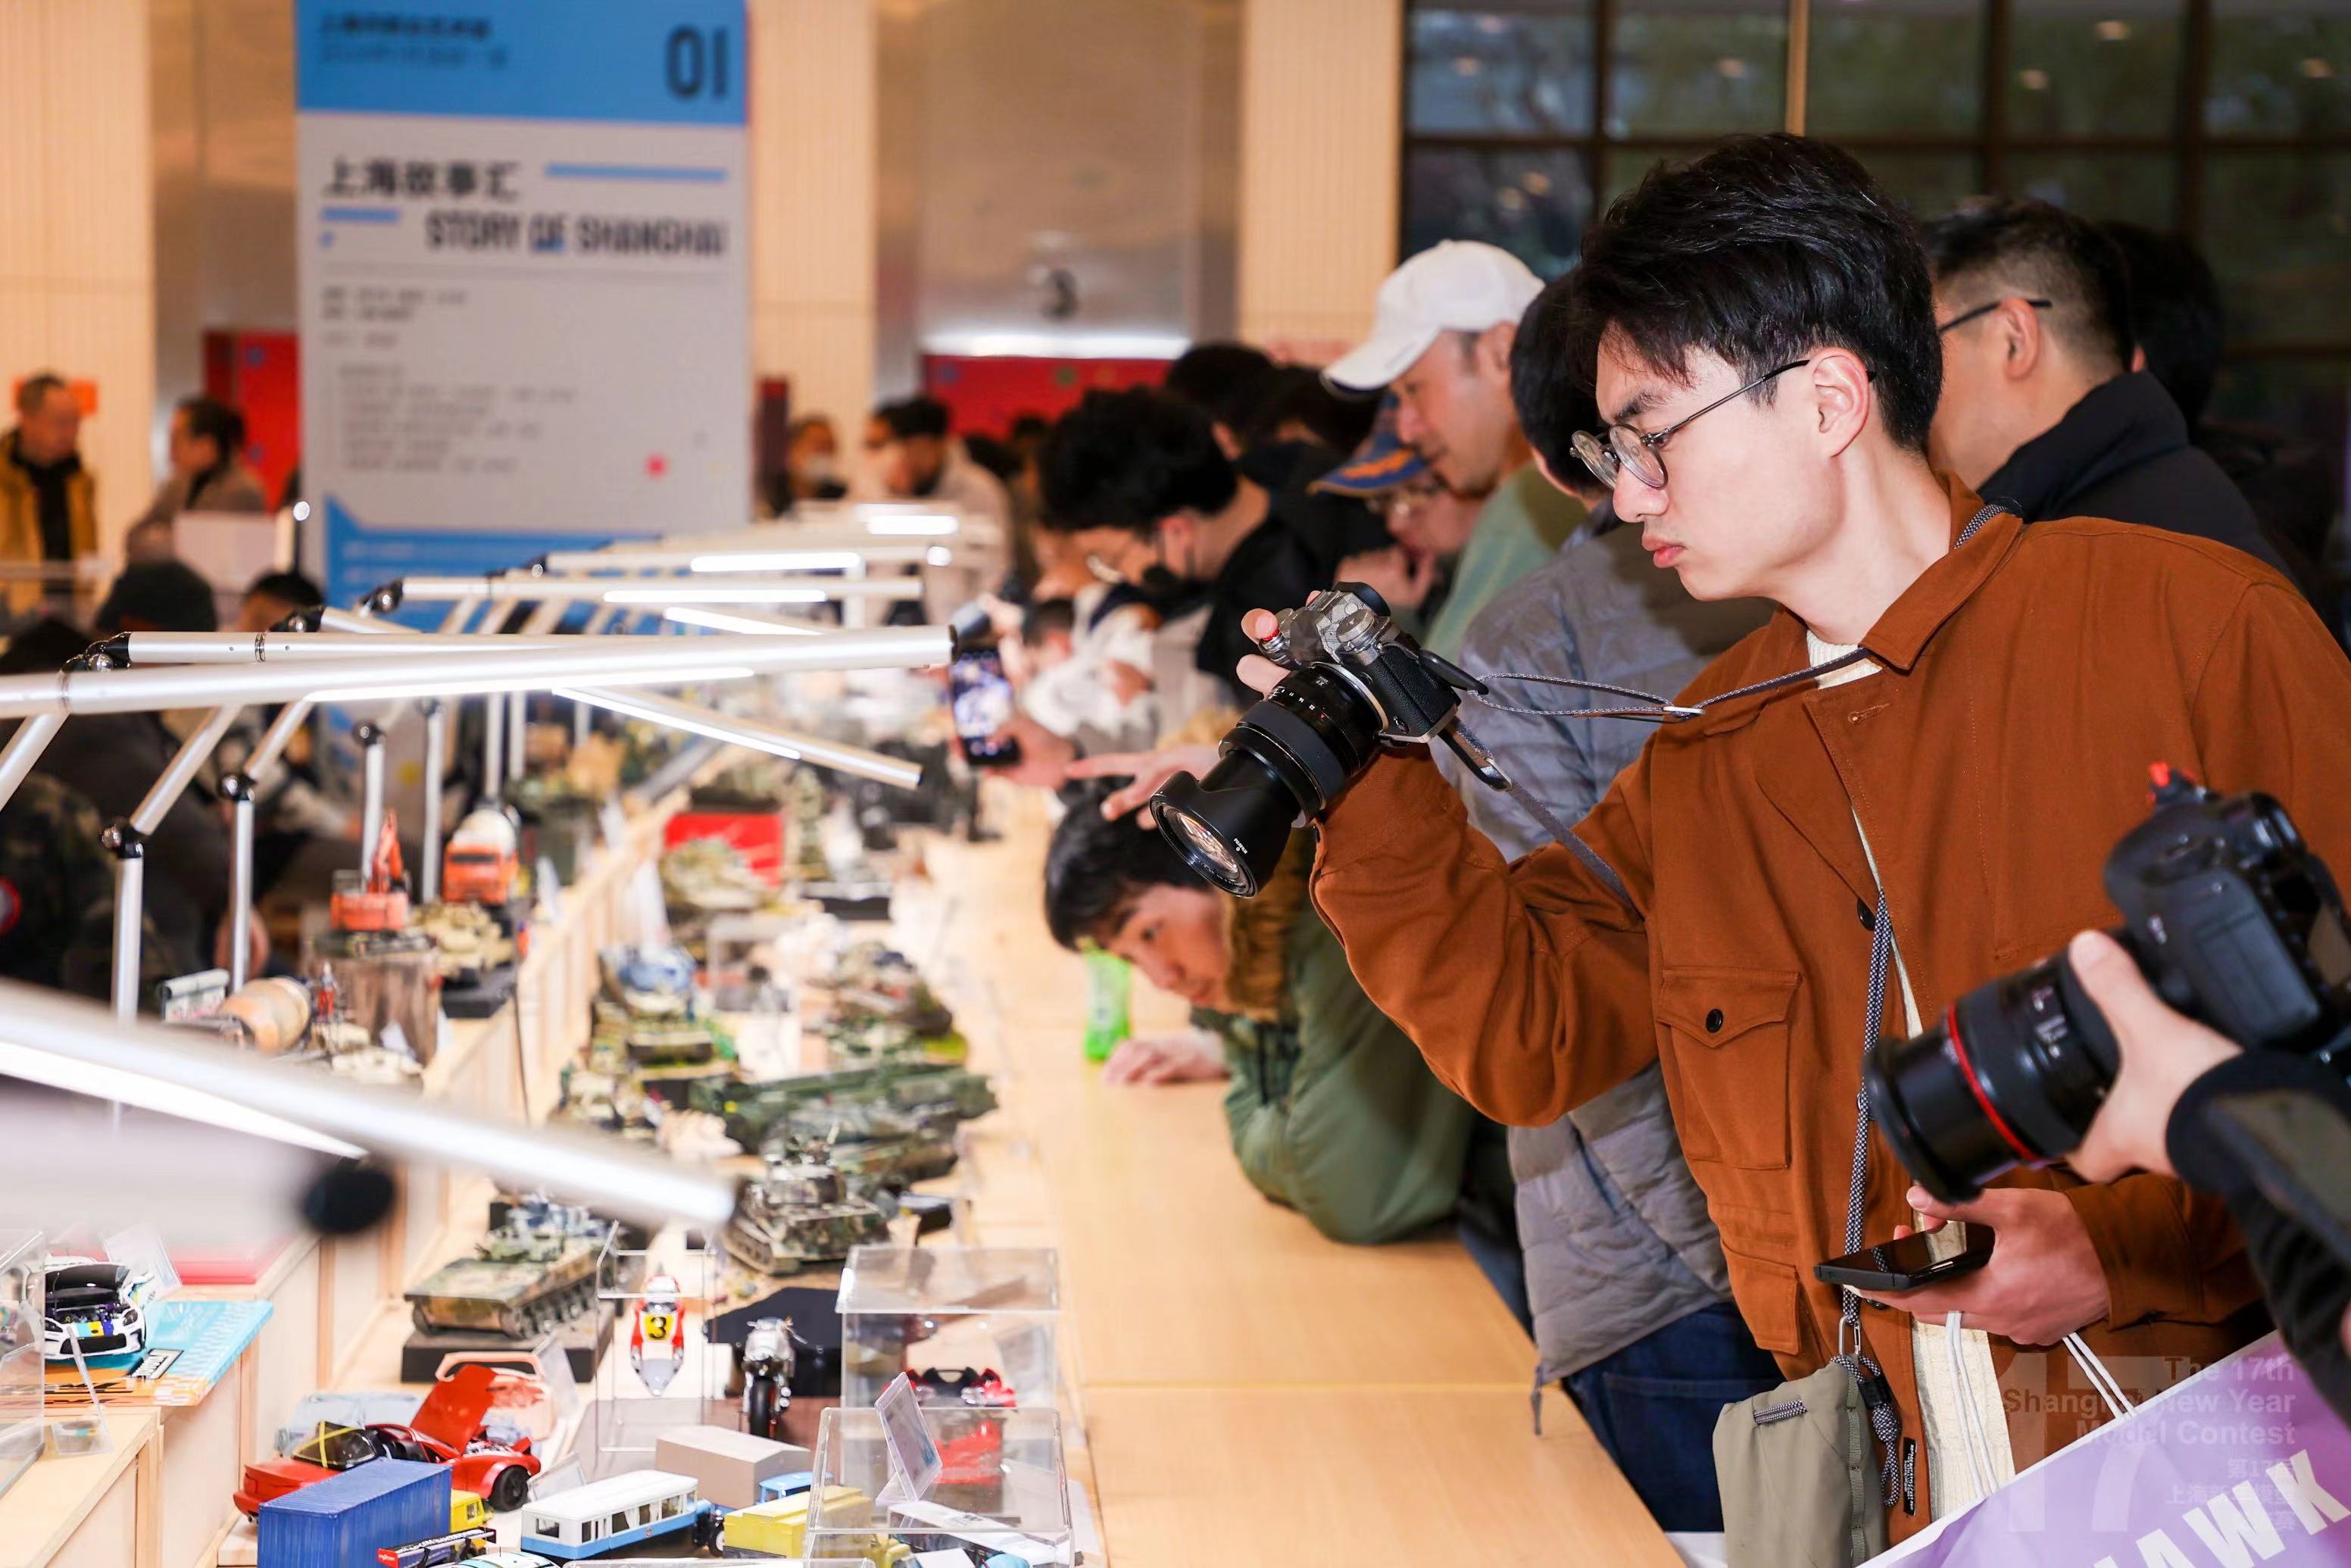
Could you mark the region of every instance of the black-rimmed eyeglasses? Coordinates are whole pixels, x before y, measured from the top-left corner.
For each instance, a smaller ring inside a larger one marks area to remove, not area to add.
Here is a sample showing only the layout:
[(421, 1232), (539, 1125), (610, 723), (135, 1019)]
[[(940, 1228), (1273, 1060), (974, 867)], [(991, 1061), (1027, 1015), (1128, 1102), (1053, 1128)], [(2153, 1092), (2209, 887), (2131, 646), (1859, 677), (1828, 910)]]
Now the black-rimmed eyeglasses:
[(1810, 357), (1782, 364), (1656, 433), (1646, 433), (1625, 423), (1612, 424), (1600, 433), (1580, 432), (1572, 438), (1572, 448), (1601, 484), (1613, 491), (1622, 472), (1628, 471), (1650, 488), (1663, 489), (1667, 476), (1660, 451), (1668, 440), (1692, 422), (1750, 392), (1786, 372), (1813, 362)]
[[(1988, 314), (2008, 301), (2007, 298), (1994, 299), (1962, 312), (1938, 327), (1938, 334), (1946, 334), (1957, 328)], [(2033, 309), (2049, 309), (2054, 308), (2052, 299), (2038, 298), (2026, 298), (2018, 301)]]

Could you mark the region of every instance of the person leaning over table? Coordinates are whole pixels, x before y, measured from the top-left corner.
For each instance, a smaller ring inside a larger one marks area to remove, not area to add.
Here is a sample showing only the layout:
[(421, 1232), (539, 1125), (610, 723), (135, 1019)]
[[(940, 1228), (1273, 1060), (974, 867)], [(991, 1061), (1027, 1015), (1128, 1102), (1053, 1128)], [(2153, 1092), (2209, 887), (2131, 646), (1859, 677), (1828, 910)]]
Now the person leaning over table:
[[(1684, 168), (1655, 170), (1589, 233), (1573, 286), (1574, 348), (1554, 373), (1592, 382), (1609, 431), (1582, 449), (1654, 559), (1698, 598), (1768, 597), (1780, 612), (1710, 666), (1680, 700), (1723, 699), (1689, 722), (1667, 724), (1571, 836), (1512, 863), (1467, 825), (1459, 799), (1423, 758), (1383, 757), (1326, 815), (1311, 892), (1369, 996), (1416, 1040), (1439, 1077), (1498, 1121), (1545, 1124), (1659, 1061), (1685, 1153), (1720, 1232), (1734, 1297), (1758, 1341), (1792, 1378), (1822, 1369), (1838, 1351), (1842, 1303), (1812, 1265), (1844, 1253), (1855, 1165), (1865, 1240), (1918, 1221), (1882, 1139), (1855, 1145), (1860, 1055), (1874, 1031), (1916, 1030), (1959, 993), (2110, 918), (2099, 871), (2115, 841), (2142, 820), (2147, 763), (2163, 758), (2222, 789), (2264, 789), (2288, 805), (2320, 856), (2351, 858), (2351, 666), (2290, 582), (2243, 551), (2179, 534), (2085, 518), (2021, 524), (1927, 462), (1941, 365), (1928, 269), (1912, 221), (1848, 153), (1777, 134), (1729, 140)], [(2018, 1368), (2018, 1356), (2075, 1331), (2142, 1395), (2247, 1343), (2257, 1287), (2224, 1206), (2153, 1174), (2094, 1186), (2058, 1171), (2021, 1171), (1950, 1216), (1985, 1224), (1999, 1238), (1983, 1270), (1860, 1315), (1861, 1348), (1882, 1368), (1898, 1425), (1886, 1531), (1901, 1540), (1977, 1495), (1959, 1448), (1963, 1402), (1984, 1414), (1995, 1481), (2088, 1431), (2101, 1407), (2060, 1355)], [(2046, 1397), (2006, 1400), (1997, 1378), (2045, 1373)], [(1281, 672), (1252, 657), (1245, 678), (1265, 690)]]
[(1366, 997), (1349, 972), (1345, 955), (1305, 899), (1311, 844), (1302, 833), (1259, 898), (1237, 902), (1197, 878), (1158, 834), (1133, 819), (1103, 820), (1097, 791), (1074, 790), (1048, 851), (1045, 878), (1046, 919), (1055, 940), (1073, 952), (1095, 945), (1136, 965), (1154, 985), (1192, 1004), (1195, 1022), (1217, 1039), (1231, 1079), (1224, 1103), (1234, 1152), (1249, 1182), (1269, 1199), (1296, 1210), (1328, 1239), (1351, 1244), (1399, 1240), (1455, 1215), (1509, 1208), (1512, 1186), (1499, 1140), (1473, 1138), (1476, 1113), (1433, 1076), (1412, 1043)]

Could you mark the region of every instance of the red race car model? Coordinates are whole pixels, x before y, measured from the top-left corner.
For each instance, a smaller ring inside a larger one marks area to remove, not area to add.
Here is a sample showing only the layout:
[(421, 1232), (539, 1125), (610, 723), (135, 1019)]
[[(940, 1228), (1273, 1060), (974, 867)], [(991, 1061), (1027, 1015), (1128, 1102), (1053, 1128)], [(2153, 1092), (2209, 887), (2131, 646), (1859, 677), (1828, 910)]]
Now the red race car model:
[(528, 1437), (510, 1448), (489, 1440), (483, 1433), (483, 1418), (491, 1406), (500, 1374), (488, 1365), (475, 1364), (459, 1367), (433, 1388), (408, 1425), (373, 1424), (362, 1428), (326, 1427), (287, 1457), (246, 1465), (243, 1485), (233, 1500), (243, 1513), (256, 1515), (262, 1503), (376, 1457), (389, 1457), (451, 1466), (453, 1487), (483, 1496), (496, 1511), (510, 1511), (527, 1502), (530, 1481), (542, 1469)]

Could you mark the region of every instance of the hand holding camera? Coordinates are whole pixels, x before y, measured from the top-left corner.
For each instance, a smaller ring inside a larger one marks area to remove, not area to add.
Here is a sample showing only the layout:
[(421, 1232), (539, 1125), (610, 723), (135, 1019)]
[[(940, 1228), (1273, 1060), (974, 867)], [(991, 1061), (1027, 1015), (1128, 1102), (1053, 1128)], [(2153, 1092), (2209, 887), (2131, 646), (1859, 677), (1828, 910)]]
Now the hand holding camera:
[(1510, 787), (1490, 756), (1458, 725), (1460, 693), (1485, 691), (1484, 685), (1396, 630), (1380, 596), (1364, 584), (1343, 582), (1276, 616), (1253, 611), (1243, 625), (1264, 652), (1239, 665), (1241, 679), (1268, 695), (1249, 709), (1222, 743), (1220, 760), (1204, 776), (1176, 773), (1153, 796), (1152, 811), (1169, 841), (1197, 873), (1238, 897), (1253, 897), (1279, 860), (1295, 821), (1320, 818), (1386, 747), (1446, 743), (1489, 787)]
[(2171, 1009), (2150, 988), (2127, 952), (2103, 932), (2083, 932), (2069, 945), (2066, 955), (2085, 993), (2105, 1018), (2118, 1046), (2118, 1071), (2105, 1103), (2068, 1162), (2076, 1172), (2090, 1180), (2111, 1180), (2134, 1169), (2172, 1175), (2166, 1133), (2172, 1109), (2188, 1085), (2210, 1069), (2241, 1052), (2241, 1048), (2209, 1028)]
[[(2223, 798), (2158, 764), (2150, 819), (2124, 837), (2106, 862), (2105, 885), (2126, 922), (2111, 936), (2166, 1004), (2244, 1048), (2291, 1051), (2338, 1066), (2351, 1051), (2351, 937), (2335, 881), (2276, 800), (2256, 792)], [(1919, 1185), (1946, 1205), (1970, 1201), (1994, 1177), (2020, 1165), (2049, 1166), (2076, 1151), (2115, 1087), (2121, 1059), (2115, 1027), (2066, 953), (1960, 996), (1938, 1027), (1907, 1041), (1881, 1040), (1864, 1060), (1871, 1114)], [(2147, 1016), (2134, 1006), (2123, 1017), (2132, 1024)]]

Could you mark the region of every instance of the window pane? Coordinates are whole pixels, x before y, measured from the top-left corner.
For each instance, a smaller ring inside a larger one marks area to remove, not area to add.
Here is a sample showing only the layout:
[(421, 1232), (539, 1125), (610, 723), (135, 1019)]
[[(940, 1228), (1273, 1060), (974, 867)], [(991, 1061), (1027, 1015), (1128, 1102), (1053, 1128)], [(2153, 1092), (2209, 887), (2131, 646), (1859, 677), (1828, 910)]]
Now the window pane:
[(1784, 124), (1786, 0), (1623, 0), (1616, 10), (1607, 131), (1614, 136), (1776, 130)]
[(1410, 14), (1407, 128), (1416, 132), (1552, 131), (1588, 136), (1593, 110), (1593, 26), (1586, 0), (1555, 0), (1507, 10), (1416, 6)]
[(2351, 341), (2351, 153), (2297, 152), (2213, 154), (2207, 162), (2203, 246), (2221, 282), (2233, 344), (2286, 340)]
[(2180, 56), (2182, 0), (2017, 0), (2012, 28), (2011, 68), (2006, 91), (2007, 126), (2016, 134), (2169, 134), (2175, 123)]
[(2314, 134), (2351, 131), (2351, 13), (2340, 0), (2217, 0), (2214, 10), (2213, 56), (2205, 110), (2209, 129), (2217, 133)]
[(1660, 162), (1685, 163), (1699, 154), (1686, 149), (1665, 150), (1630, 146), (1611, 147), (1604, 158), (1602, 187), (1597, 210), (1604, 212), (1608, 204), (1634, 187), (1651, 168)]
[[(2351, 444), (2351, 355), (2340, 359), (2231, 360), (2221, 365), (2205, 423), (2250, 426), (2258, 434), (2252, 443), (2231, 444), (2224, 430), (2205, 437), (2227, 467), (2250, 466), (2254, 470), (2240, 481), (2258, 507), (2308, 547), (2319, 516), (2342, 517), (2346, 478), (2346, 445)], [(2279, 451), (2268, 437), (2281, 432), (2289, 439)], [(2276, 453), (2266, 464), (2257, 458), (2265, 446)], [(2323, 543), (2315, 552), (2323, 558), (2329, 553)]]
[[(1813, 8), (1806, 129), (1819, 135), (1977, 133), (1981, 113), (1985, 0), (1839, 0)], [(1921, 62), (1934, 62), (1937, 69), (1922, 70)]]
[(2011, 193), (2046, 201), (2095, 220), (2124, 219), (2163, 230), (2175, 224), (2177, 161), (2172, 155), (2153, 152), (2141, 153), (2011, 153), (2006, 185)]
[(1485, 240), (1520, 256), (1539, 277), (1552, 277), (1565, 270), (1580, 250), (1581, 237), (1593, 206), (1583, 155), (1571, 149), (1525, 152), (1493, 152), (1421, 148), (1409, 151), (1406, 162), (1405, 254), (1414, 254), (1447, 238)]
[(1922, 221), (1949, 211), (1965, 199), (1984, 190), (1979, 159), (1972, 153), (1912, 152), (1855, 149), (1855, 153), (1886, 191), (1905, 204)]

